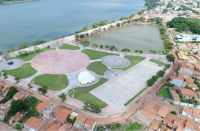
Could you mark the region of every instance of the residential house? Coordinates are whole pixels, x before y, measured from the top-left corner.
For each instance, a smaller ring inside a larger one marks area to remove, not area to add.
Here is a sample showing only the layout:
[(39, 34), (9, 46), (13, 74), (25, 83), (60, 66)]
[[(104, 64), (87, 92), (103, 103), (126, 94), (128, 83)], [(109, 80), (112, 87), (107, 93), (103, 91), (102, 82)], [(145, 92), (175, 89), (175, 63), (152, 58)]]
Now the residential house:
[(31, 118), (27, 120), (24, 124), (24, 127), (30, 131), (37, 131), (44, 123), (45, 122), (41, 120), (34, 117), (31, 117)]
[(56, 122), (58, 123), (51, 124), (50, 127), (45, 131), (56, 131), (60, 128), (61, 124), (62, 123)]
[(55, 123), (56, 122), (52, 119), (48, 119), (38, 130), (39, 131), (46, 131), (51, 125)]
[(163, 122), (164, 126), (165, 125), (171, 129), (177, 129), (181, 120), (180, 118), (175, 115), (171, 113), (168, 113), (164, 119)]
[(184, 88), (179, 88), (179, 94), (181, 95), (186, 99), (193, 99), (194, 98), (194, 94), (192, 90)]
[(13, 97), (14, 100), (20, 100), (24, 101), (26, 99), (25, 95), (20, 93), (21, 92), (17, 92)]
[(194, 66), (195, 66), (195, 70), (200, 72), (200, 63), (195, 63)]
[(85, 122), (85, 126), (88, 130), (93, 131), (96, 125), (96, 121), (94, 119), (88, 118), (87, 118)]
[(200, 98), (200, 92), (196, 92), (198, 98)]
[(193, 119), (189, 118), (187, 119), (182, 119), (179, 126), (176, 131), (193, 131), (194, 129), (194, 125), (195, 121)]
[(167, 106), (163, 106), (163, 104), (158, 111), (157, 114), (157, 115), (161, 117), (161, 118), (165, 118), (166, 116), (169, 112), (169, 108)]
[(193, 119), (197, 122), (200, 122), (200, 113), (199, 109), (193, 108), (184, 107), (182, 111), (182, 115)]
[(194, 83), (186, 85), (191, 88), (193, 89), (191, 90), (198, 90), (199, 89), (196, 84), (192, 84)]
[(195, 70), (189, 68), (181, 67), (179, 71), (179, 73), (186, 73), (191, 76), (193, 75), (193, 71)]
[(39, 104), (38, 105), (36, 108), (39, 114), (45, 117), (50, 117), (50, 115), (52, 112), (54, 108), (54, 106), (52, 102), (46, 101), (44, 101)]
[(148, 131), (158, 131), (160, 127), (161, 122), (155, 119), (151, 122), (151, 126), (150, 124)]
[(177, 87), (183, 88), (186, 87), (186, 82), (185, 84), (184, 79), (177, 77), (171, 77), (170, 80), (171, 78), (171, 83), (175, 85)]
[(186, 73), (179, 73), (178, 76), (178, 78), (187, 79), (192, 78)]
[(70, 115), (71, 111), (65, 108), (59, 106), (55, 108), (52, 113), (53, 118), (54, 118), (59, 122), (63, 124), (67, 121), (67, 117)]
[(195, 70), (193, 76), (198, 80), (200, 80), (200, 72), (196, 71)]
[(169, 91), (171, 96), (174, 101), (179, 102), (180, 102), (180, 100), (179, 96), (175, 90), (171, 88), (169, 88)]
[(2, 120), (3, 121), (7, 115), (7, 113), (10, 109), (10, 107), (6, 107), (8, 108), (0, 109), (0, 120)]
[(72, 126), (72, 124), (68, 122), (67, 122), (61, 126), (58, 130), (59, 131), (66, 131), (70, 130), (70, 129)]
[(80, 127), (84, 127), (85, 123), (85, 122), (87, 118), (85, 116), (84, 117), (82, 113), (79, 113), (77, 117), (76, 116), (76, 120), (73, 126), (79, 129)]
[(7, 86), (7, 84), (2, 90), (2, 92), (3, 94), (7, 92), (10, 87), (11, 86)]
[(157, 104), (157, 102), (153, 101), (151, 101), (147, 103), (143, 108), (139, 110), (134, 114), (137, 118), (143, 122), (148, 125), (150, 125), (153, 120), (155, 117), (157, 113), (157, 109), (156, 111), (154, 108)]

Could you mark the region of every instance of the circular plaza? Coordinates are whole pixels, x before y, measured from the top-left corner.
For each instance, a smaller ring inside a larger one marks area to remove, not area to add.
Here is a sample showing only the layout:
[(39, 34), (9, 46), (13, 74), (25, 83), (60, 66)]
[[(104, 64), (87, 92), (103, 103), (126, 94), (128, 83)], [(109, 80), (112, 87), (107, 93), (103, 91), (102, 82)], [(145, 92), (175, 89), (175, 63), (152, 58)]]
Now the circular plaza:
[(88, 56), (84, 54), (79, 51), (71, 50), (65, 50), (61, 49), (59, 50), (52, 50), (41, 53), (37, 55), (32, 59), (31, 64), (34, 69), (43, 73), (50, 74), (64, 74), (71, 73), (84, 69), (90, 64), (90, 60)]

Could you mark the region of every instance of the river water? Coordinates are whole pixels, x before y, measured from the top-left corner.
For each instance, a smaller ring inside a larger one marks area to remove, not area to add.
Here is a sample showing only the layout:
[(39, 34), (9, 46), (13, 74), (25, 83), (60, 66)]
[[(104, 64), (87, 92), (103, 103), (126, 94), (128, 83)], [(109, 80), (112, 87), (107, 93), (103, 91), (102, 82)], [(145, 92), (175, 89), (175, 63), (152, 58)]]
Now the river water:
[(48, 41), (53, 39), (57, 37), (66, 36), (73, 33), (81, 28), (86, 25), (89, 27), (95, 22), (102, 20), (110, 20), (112, 19), (117, 20), (123, 16), (128, 16), (132, 13), (136, 13), (142, 8), (144, 4), (144, 0), (118, 0), (114, 1), (104, 0), (38, 0), (38, 1), (10, 4), (0, 5), (0, 50), (5, 51), (10, 48), (16, 48), (20, 45), (26, 43), (32, 44), (35, 40), (44, 40)]
[(95, 43), (95, 44), (100, 45), (114, 45), (119, 50), (126, 48), (130, 49), (132, 53), (133, 52), (136, 50), (142, 50), (147, 53), (151, 49), (157, 51), (162, 51), (162, 50), (164, 47), (163, 43), (160, 37), (159, 29), (155, 25), (147, 24), (131, 24), (133, 25), (123, 26), (125, 27), (116, 28), (107, 31), (93, 36), (88, 39), (90, 41), (91, 45)]

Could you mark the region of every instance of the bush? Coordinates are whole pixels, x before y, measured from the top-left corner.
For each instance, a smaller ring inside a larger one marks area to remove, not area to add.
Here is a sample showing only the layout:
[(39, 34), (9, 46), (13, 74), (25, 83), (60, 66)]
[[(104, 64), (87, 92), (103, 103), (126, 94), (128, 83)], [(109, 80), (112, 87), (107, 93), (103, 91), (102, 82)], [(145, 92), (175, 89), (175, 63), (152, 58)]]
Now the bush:
[(15, 127), (15, 129), (20, 130), (24, 129), (23, 128), (22, 125), (18, 124), (16, 124)]
[(39, 90), (38, 91), (42, 93), (42, 94), (46, 94), (47, 93), (47, 89), (49, 88), (46, 87), (42, 87), (37, 89)]
[(108, 129), (112, 128), (111, 127), (111, 125), (107, 124), (106, 127)]
[(120, 27), (120, 23), (117, 23), (116, 26), (119, 27)]
[(35, 45), (39, 45), (45, 43), (45, 41), (44, 40), (41, 40), (37, 41), (33, 44)]
[(171, 111), (172, 114), (177, 115), (176, 111)]

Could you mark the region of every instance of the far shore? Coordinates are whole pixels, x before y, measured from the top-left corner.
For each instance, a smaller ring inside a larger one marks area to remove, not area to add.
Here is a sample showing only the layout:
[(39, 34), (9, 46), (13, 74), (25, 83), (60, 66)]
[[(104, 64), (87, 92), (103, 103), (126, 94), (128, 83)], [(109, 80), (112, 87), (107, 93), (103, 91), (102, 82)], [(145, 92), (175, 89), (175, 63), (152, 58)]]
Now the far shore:
[(7, 4), (20, 3), (25, 2), (36, 1), (34, 0), (25, 0), (21, 1), (16, 1), (6, 2), (1, 3), (3, 4)]

